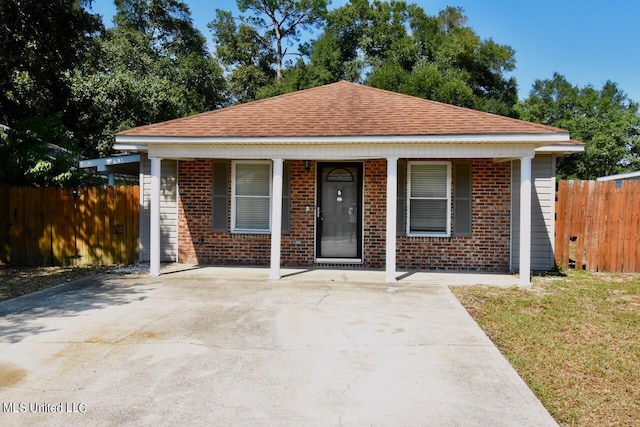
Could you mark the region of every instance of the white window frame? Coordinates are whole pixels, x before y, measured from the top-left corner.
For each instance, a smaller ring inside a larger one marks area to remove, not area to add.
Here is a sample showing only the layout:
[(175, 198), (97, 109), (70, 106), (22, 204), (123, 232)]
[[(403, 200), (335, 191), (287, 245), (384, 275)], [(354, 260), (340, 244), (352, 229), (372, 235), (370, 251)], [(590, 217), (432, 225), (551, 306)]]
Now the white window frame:
[[(231, 187), (231, 233), (252, 234), (269, 234), (271, 231), (272, 198), (273, 186), (273, 166), (271, 160), (232, 160)], [(267, 164), (269, 168), (269, 216), (268, 223), (269, 225), (267, 229), (244, 229), (236, 227), (236, 209), (237, 211), (236, 200), (237, 197), (236, 192), (236, 170), (238, 164)]]
[[(407, 174), (406, 178), (407, 186), (407, 203), (406, 232), (407, 236), (440, 237), (451, 237), (451, 198), (452, 178), (451, 174), (452, 168), (452, 163), (449, 161), (409, 161), (407, 164)], [(423, 198), (425, 197), (416, 198), (411, 196), (411, 174), (413, 165), (446, 165), (447, 169), (446, 190), (446, 232), (415, 232), (411, 231), (411, 203), (412, 199), (430, 200), (443, 200), (443, 198)]]

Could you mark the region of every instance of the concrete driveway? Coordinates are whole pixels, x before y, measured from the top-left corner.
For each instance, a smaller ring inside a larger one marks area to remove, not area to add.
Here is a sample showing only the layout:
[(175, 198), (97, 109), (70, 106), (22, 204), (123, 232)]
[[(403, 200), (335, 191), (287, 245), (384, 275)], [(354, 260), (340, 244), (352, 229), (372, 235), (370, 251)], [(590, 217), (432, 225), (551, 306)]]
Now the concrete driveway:
[(446, 287), (407, 277), (391, 288), (363, 272), (289, 271), (281, 281), (267, 281), (267, 270), (204, 268), (166, 274), (156, 279), (140, 276), (105, 276), (76, 282), (0, 304), (0, 425), (331, 425), (541, 426), (557, 424)]

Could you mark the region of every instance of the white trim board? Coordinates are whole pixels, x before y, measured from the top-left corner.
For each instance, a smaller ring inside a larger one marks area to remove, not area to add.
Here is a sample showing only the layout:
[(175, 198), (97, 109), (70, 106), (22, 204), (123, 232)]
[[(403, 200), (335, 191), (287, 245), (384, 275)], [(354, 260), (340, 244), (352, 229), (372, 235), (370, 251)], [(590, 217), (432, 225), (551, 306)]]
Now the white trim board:
[(174, 144), (178, 143), (195, 144), (254, 144), (258, 145), (269, 144), (306, 144), (339, 143), (343, 144), (382, 143), (472, 143), (500, 142), (519, 143), (558, 143), (571, 141), (569, 133), (559, 133), (529, 134), (471, 134), (449, 135), (399, 135), (377, 136), (333, 136), (311, 137), (188, 137), (166, 136), (139, 136), (115, 135), (116, 144), (146, 145), (151, 144)]

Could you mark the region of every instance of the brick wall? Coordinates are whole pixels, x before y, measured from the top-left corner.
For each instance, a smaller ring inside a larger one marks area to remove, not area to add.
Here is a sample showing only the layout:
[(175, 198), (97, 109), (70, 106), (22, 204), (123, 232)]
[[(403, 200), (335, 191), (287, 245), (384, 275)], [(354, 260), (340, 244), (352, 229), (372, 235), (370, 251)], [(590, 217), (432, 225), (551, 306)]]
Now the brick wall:
[(313, 266), (314, 254), (315, 210), (315, 179), (316, 173), (315, 162), (311, 162), (311, 167), (309, 171), (304, 171), (304, 161), (291, 161), (291, 208), (290, 235), (282, 235), (281, 264), (287, 266)]
[[(473, 163), (473, 232), (471, 237), (399, 237), (397, 241), (397, 268), (505, 271), (509, 269), (510, 179), (510, 162), (496, 163), (490, 160), (476, 159)], [(228, 264), (268, 265), (270, 258), (270, 236), (263, 234), (235, 234), (211, 231), (212, 166), (209, 160), (179, 162), (179, 261), (184, 262)], [(311, 162), (311, 170), (306, 172), (302, 161), (291, 161), (291, 233), (282, 237), (282, 266), (313, 266), (314, 249), (315, 193), (315, 163)], [(383, 268), (385, 259), (386, 159), (377, 159), (364, 162), (364, 262), (366, 267)]]
[[(179, 261), (189, 263), (268, 265), (270, 261), (270, 234), (234, 234), (226, 232), (211, 232), (212, 164), (210, 160), (180, 161), (178, 174), (179, 190)], [(314, 253), (315, 185), (315, 164), (311, 163), (311, 171), (305, 172), (303, 161), (291, 161), (291, 211), (290, 234), (282, 236), (281, 260), (283, 265), (307, 266), (313, 264)], [(230, 229), (230, 218), (227, 218), (227, 228)], [(229, 187), (229, 204), (231, 196)]]
[(364, 165), (364, 234), (364, 249), (363, 253), (365, 265), (374, 268), (383, 268), (385, 264), (386, 230), (386, 159), (367, 160)]
[(510, 234), (510, 162), (496, 163), (489, 159), (473, 159), (472, 164), (472, 235), (468, 237), (458, 237), (454, 236), (446, 238), (432, 237), (399, 237), (397, 243), (397, 268), (420, 269), (468, 270), (487, 271), (505, 271), (509, 270)]

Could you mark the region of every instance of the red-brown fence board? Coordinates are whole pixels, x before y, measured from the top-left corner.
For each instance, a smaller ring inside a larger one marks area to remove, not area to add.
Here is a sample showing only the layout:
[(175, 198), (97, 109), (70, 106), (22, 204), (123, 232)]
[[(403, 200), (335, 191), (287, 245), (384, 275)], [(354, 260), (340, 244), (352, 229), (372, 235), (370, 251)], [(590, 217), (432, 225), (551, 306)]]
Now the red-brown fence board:
[(640, 272), (640, 182), (636, 181), (564, 181), (559, 181), (556, 206), (556, 234), (555, 247), (556, 263), (567, 269), (570, 265), (578, 268), (584, 268), (589, 271), (628, 272)]
[(107, 188), (93, 187), (76, 190), (53, 188), (24, 188), (10, 187), (0, 188), (0, 258), (2, 262), (20, 265), (56, 265), (128, 263), (136, 261), (138, 249), (139, 187), (134, 186)]
[[(640, 209), (632, 209), (629, 213), (631, 220), (629, 231), (628, 247), (627, 252), (629, 255), (629, 271), (640, 271), (640, 250), (637, 250), (637, 246), (640, 245), (640, 239), (633, 239), (640, 235)], [(630, 202), (632, 206), (640, 206), (640, 189), (636, 188), (635, 191), (630, 191)], [(635, 252), (635, 257), (634, 254), (634, 248)]]

